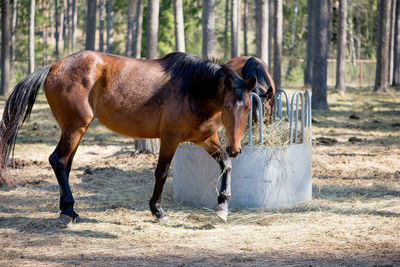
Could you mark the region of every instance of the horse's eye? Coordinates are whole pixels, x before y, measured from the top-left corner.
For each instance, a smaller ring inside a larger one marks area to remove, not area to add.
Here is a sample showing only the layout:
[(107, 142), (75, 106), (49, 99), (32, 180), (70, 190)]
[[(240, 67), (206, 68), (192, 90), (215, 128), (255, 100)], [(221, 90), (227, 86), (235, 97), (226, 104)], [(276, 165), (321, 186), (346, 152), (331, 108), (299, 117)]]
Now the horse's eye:
[(226, 109), (230, 108), (226, 105), (224, 107), (224, 109), (228, 110)]

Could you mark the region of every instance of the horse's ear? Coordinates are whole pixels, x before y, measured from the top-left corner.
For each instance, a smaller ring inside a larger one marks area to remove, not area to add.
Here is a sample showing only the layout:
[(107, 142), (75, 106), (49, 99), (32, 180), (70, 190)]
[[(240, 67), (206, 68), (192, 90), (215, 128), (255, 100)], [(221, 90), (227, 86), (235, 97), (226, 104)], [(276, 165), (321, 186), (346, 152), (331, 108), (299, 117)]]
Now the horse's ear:
[(225, 88), (228, 88), (226, 89), (232, 90), (232, 89), (234, 85), (232, 78), (232, 76), (230, 75), (226, 75), (224, 79), (224, 84)]
[(251, 78), (246, 81), (246, 86), (249, 92), (253, 90), (256, 85), (257, 81), (257, 78), (254, 76), (251, 77)]

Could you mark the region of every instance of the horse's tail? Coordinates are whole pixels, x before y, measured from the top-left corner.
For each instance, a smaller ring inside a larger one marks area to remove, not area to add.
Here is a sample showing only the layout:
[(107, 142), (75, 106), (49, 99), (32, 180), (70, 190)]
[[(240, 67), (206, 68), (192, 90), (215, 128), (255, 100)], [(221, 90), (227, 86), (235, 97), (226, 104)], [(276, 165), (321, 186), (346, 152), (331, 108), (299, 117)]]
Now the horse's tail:
[(1, 122), (0, 123), (0, 186), (5, 185), (9, 187), (13, 187), (16, 185), (7, 178), (6, 170), (11, 151), (14, 149), (15, 144), (18, 131), (24, 122), (29, 116), (36, 99), (37, 94), (41, 86), (44, 82), (49, 73), (51, 66), (49, 65), (33, 73), (32, 73), (19, 82), (16, 86), (6, 102)]

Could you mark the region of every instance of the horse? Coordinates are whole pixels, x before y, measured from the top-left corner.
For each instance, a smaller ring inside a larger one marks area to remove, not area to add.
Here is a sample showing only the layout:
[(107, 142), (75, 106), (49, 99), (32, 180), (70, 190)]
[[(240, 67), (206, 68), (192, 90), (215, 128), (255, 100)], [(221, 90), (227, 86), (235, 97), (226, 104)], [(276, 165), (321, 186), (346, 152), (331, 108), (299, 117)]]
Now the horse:
[[(274, 104), (274, 96), (276, 92), (275, 84), (273, 79), (266, 64), (260, 59), (255, 57), (244, 56), (241, 56), (230, 59), (226, 64), (226, 65), (234, 70), (240, 76), (244, 79), (248, 79), (254, 76), (257, 78), (257, 83), (253, 91), (255, 93), (260, 96), (262, 102), (266, 102), (266, 105), (263, 105), (263, 111), (265, 109), (265, 123), (270, 123)], [(252, 114), (253, 122), (257, 123), (260, 116), (258, 106), (258, 102), (254, 100)]]
[[(75, 202), (69, 184), (69, 176), (74, 156), (81, 140), (94, 118), (111, 130), (119, 134), (136, 138), (160, 138), (159, 158), (155, 172), (155, 183), (153, 193), (149, 203), (150, 210), (157, 220), (165, 219), (166, 215), (162, 208), (161, 197), (164, 184), (168, 175), (171, 161), (178, 145), (183, 142), (189, 141), (203, 147), (220, 165), (222, 180), (215, 209), (217, 216), (223, 220), (227, 220), (230, 193), (231, 165), (230, 157), (237, 157), (241, 152), (240, 138), (247, 123), (247, 115), (250, 109), (249, 93), (253, 90), (257, 82), (255, 76), (243, 81), (230, 67), (204, 60), (189, 54), (177, 52), (171, 53), (160, 59), (151, 60), (131, 58), (91, 51), (82, 51), (66, 57), (31, 74), (18, 83), (6, 103), (0, 127), (0, 166), (4, 177), (10, 153), (14, 147), (19, 128), (30, 114), (38, 92), (42, 85), (50, 108), (61, 129), (61, 136), (55, 149), (48, 159), (57, 179), (60, 191), (60, 211), (59, 222), (65, 226), (81, 219), (73, 207)], [(223, 124), (226, 129), (228, 147), (224, 150), (219, 141), (216, 130)]]

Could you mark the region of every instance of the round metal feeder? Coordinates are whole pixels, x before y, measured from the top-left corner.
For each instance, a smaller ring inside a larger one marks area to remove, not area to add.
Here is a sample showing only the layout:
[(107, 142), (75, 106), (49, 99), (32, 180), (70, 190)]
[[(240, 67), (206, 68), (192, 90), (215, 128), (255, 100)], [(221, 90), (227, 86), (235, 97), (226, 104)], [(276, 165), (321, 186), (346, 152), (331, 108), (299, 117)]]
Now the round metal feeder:
[[(285, 97), (287, 114), (290, 123), (289, 144), (277, 147), (257, 146), (252, 145), (251, 111), (249, 121), (250, 125), (249, 146), (243, 147), (241, 155), (232, 160), (231, 199), (229, 204), (230, 208), (273, 209), (292, 206), (312, 199), (311, 140), (311, 99), (308, 89), (305, 94), (298, 92), (294, 93), (290, 105), (287, 93), (279, 89), (275, 97), (275, 104), (273, 118), (282, 117), (282, 101)], [(199, 146), (189, 145), (180, 145), (175, 153), (173, 165), (173, 193), (175, 201), (185, 206), (214, 208), (217, 204), (217, 192), (220, 169), (216, 161)], [(256, 98), (261, 109), (261, 101), (256, 94), (251, 93), (251, 99)], [(301, 139), (297, 135), (298, 121), (301, 125)], [(260, 141), (262, 141), (262, 129), (260, 129)], [(306, 129), (309, 133), (306, 139), (305, 133)], [(302, 118), (299, 120), (299, 112)], [(301, 105), (299, 109), (299, 101)]]

